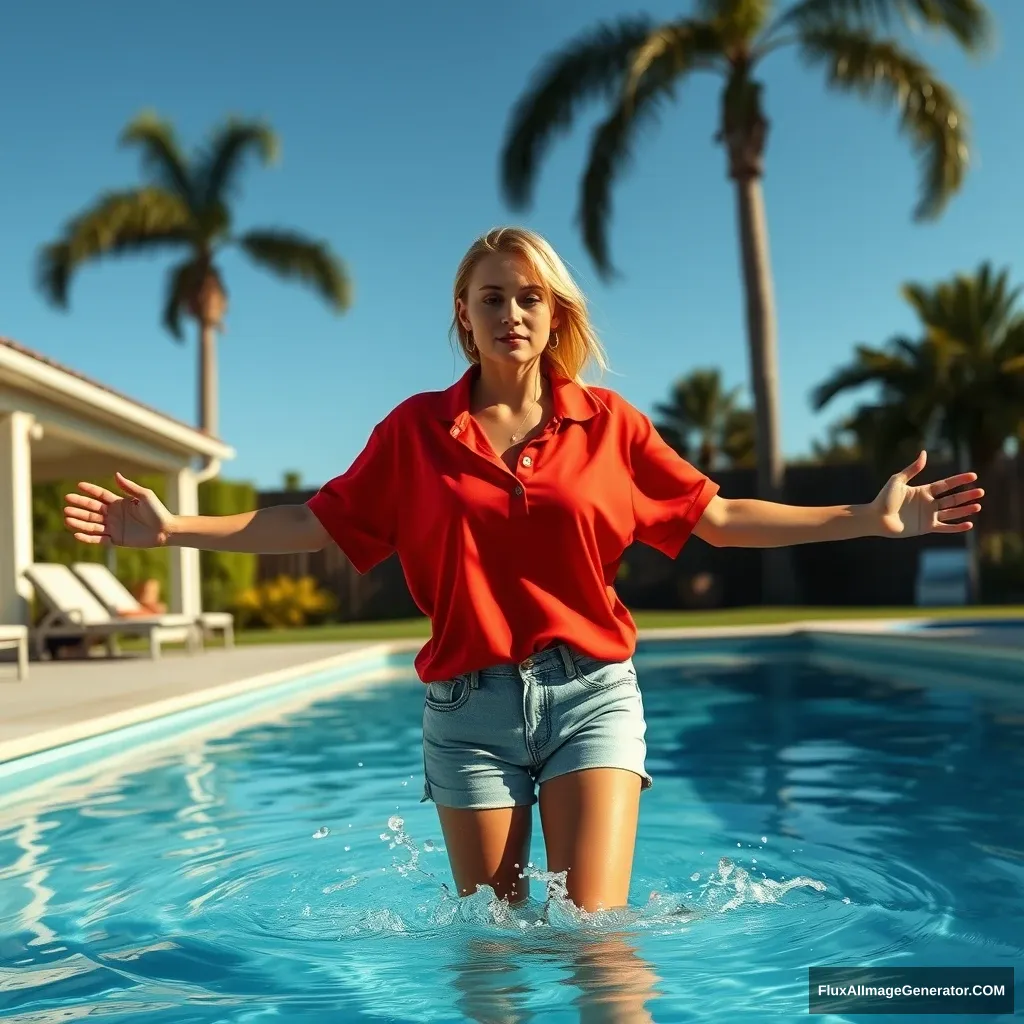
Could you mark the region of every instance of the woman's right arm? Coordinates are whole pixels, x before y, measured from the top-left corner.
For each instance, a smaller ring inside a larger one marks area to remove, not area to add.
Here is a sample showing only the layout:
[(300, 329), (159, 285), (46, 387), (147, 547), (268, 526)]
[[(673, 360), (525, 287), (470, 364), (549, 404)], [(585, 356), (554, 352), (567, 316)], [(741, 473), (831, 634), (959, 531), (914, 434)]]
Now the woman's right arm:
[(239, 514), (216, 516), (173, 516), (166, 525), (166, 545), (220, 551), (270, 554), (317, 551), (325, 547), (332, 538), (308, 506), (301, 504), (272, 506)]
[(123, 494), (117, 494), (101, 486), (86, 481), (79, 484), (80, 492), (66, 495), (65, 524), (77, 540), (85, 543), (140, 548), (175, 546), (214, 551), (267, 554), (317, 551), (325, 547), (332, 538), (308, 505), (279, 505), (233, 515), (213, 516), (184, 516), (171, 513), (153, 491), (117, 473), (116, 480)]

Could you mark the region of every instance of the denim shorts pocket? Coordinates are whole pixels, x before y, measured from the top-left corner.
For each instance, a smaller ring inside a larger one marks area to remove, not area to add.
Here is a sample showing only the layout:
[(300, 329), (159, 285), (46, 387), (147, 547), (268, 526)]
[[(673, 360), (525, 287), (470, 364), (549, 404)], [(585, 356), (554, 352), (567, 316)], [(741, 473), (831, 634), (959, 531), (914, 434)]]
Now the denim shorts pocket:
[(426, 685), (425, 702), (426, 706), (432, 710), (442, 712), (448, 712), (456, 710), (464, 705), (469, 698), (471, 691), (470, 680), (465, 676), (460, 676), (450, 681), (432, 682)]
[(637, 687), (637, 674), (631, 659), (624, 662), (607, 662), (587, 656), (576, 656), (575, 661), (578, 677), (584, 685), (593, 690), (606, 690), (622, 685)]

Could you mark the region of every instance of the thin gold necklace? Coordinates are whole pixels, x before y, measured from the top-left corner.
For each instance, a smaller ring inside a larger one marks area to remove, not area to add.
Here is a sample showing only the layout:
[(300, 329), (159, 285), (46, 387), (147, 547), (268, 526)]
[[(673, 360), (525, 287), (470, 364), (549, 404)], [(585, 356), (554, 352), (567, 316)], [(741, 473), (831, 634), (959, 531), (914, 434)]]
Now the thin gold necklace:
[(514, 444), (519, 442), (522, 436), (520, 433), (527, 419), (542, 397), (543, 389), (543, 383), (542, 378), (538, 378), (538, 384), (539, 384), (537, 397), (528, 409), (526, 413), (517, 428), (511, 435), (510, 440)]

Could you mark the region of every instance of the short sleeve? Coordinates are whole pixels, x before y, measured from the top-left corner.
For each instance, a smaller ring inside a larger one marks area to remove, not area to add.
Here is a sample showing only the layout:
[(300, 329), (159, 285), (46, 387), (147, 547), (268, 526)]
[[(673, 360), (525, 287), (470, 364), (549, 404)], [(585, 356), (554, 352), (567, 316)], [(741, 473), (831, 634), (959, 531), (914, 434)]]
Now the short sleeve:
[(664, 441), (649, 418), (636, 410), (631, 410), (630, 462), (633, 490), (633, 504), (635, 524), (635, 539), (652, 547), (672, 558), (677, 556), (711, 501), (719, 491), (719, 485), (684, 459)]
[(384, 420), (374, 428), (365, 446), (347, 471), (326, 483), (305, 503), (359, 572), (365, 573), (395, 552), (397, 528), (397, 453), (389, 420)]

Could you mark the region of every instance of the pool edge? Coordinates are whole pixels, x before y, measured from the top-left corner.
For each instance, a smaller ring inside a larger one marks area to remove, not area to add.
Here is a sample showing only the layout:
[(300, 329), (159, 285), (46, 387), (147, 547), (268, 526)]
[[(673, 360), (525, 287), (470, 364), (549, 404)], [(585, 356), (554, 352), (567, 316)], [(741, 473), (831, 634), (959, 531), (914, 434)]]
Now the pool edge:
[(11, 763), (36, 754), (69, 746), (82, 741), (191, 710), (229, 701), (234, 698), (263, 691), (311, 675), (336, 669), (343, 670), (355, 663), (404, 653), (412, 648), (412, 641), (394, 641), (373, 642), (326, 657), (303, 662), (264, 673), (246, 676), (229, 682), (142, 704), (133, 707), (33, 733), (0, 743), (0, 770)]
[[(158, 742), (176, 722), (187, 732), (219, 719), (231, 719), (300, 695), (312, 701), (342, 674), (346, 689), (358, 690), (371, 683), (377, 673), (395, 671), (397, 659), (421, 648), (421, 638), (373, 642), (332, 655), (51, 729), (0, 743), (0, 801), (9, 796), (21, 779), (29, 785), (66, 772), (69, 763), (84, 764), (91, 753), (95, 764), (118, 756), (116, 745), (120, 738), (131, 748)], [(752, 625), (715, 627), (651, 628), (639, 631), (638, 644), (678, 641), (694, 641), (696, 655), (703, 642), (742, 640), (796, 641), (809, 647), (806, 653), (823, 660), (845, 657), (847, 661), (890, 664), (897, 651), (910, 659), (948, 666), (950, 653), (959, 664), (992, 661), (1004, 685), (1009, 667), (1015, 682), (1024, 680), (1024, 664), (1005, 648), (960, 647), (938, 637), (923, 636), (905, 628), (907, 619), (814, 620)], [(914, 624), (934, 621), (922, 615)]]

